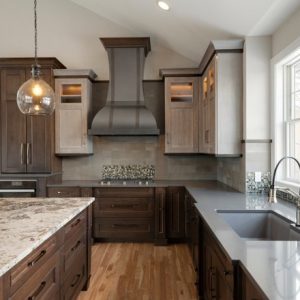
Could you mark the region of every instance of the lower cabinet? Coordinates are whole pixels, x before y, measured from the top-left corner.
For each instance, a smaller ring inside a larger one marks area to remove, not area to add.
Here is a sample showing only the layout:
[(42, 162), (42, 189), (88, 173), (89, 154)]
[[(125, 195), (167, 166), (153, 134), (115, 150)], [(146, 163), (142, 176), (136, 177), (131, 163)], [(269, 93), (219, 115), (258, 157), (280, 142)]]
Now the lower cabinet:
[(89, 209), (86, 209), (46, 241), (0, 278), (0, 299), (11, 299), (15, 300), (24, 299), (38, 299), (49, 300), (58, 299), (71, 300), (76, 299), (80, 291), (87, 286), (90, 274), (89, 257), (90, 252), (88, 240), (91, 238), (88, 234), (88, 221), (91, 216)]
[(143, 242), (152, 242), (154, 239), (154, 204), (155, 192), (154, 188), (144, 188), (146, 187), (134, 188), (129, 187), (123, 188), (114, 187), (112, 188), (94, 188), (94, 196), (96, 199), (93, 205), (93, 237), (99, 241), (120, 241)]
[(239, 276), (240, 288), (239, 299), (248, 300), (266, 300), (268, 299), (260, 289), (251, 277), (244, 271), (242, 267), (239, 267)]
[(214, 299), (230, 300), (234, 299), (235, 292), (234, 291), (234, 267), (230, 258), (227, 257), (220, 247), (212, 234), (208, 228), (203, 224), (203, 251), (202, 260), (199, 265), (202, 269), (200, 274), (203, 274), (203, 282), (204, 286), (203, 293), (204, 298), (209, 300)]
[(185, 187), (167, 187), (166, 192), (166, 232), (167, 236), (170, 241), (185, 241)]

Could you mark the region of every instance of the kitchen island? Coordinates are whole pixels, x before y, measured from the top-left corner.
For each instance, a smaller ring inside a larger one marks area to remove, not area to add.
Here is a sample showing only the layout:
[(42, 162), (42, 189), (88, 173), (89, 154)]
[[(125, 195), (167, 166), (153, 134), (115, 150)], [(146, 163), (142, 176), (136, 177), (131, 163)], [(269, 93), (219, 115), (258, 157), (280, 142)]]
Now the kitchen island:
[(0, 274), (1, 278), (0, 291), (0, 299), (34, 299), (43, 295), (47, 299), (70, 299), (83, 288), (87, 288), (90, 274), (91, 236), (91, 207), (94, 197), (80, 198), (0, 198), (0, 234), (2, 242), (0, 246)]

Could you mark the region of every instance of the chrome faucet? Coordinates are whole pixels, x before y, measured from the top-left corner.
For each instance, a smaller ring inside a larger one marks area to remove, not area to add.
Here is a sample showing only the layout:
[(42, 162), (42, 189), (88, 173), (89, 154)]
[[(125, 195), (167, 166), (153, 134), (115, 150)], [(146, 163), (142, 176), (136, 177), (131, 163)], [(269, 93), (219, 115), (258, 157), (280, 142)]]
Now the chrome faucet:
[[(270, 203), (277, 203), (276, 192), (277, 189), (279, 189), (275, 187), (275, 179), (277, 171), (278, 168), (282, 161), (286, 159), (291, 159), (295, 161), (299, 168), (300, 171), (300, 162), (295, 158), (290, 156), (286, 156), (282, 158), (281, 158), (276, 165), (273, 173), (271, 186), (270, 187), (268, 201)], [(296, 226), (300, 226), (300, 191), (299, 189), (299, 194), (297, 194), (291, 190), (290, 190), (286, 188), (279, 188), (291, 194), (295, 197), (297, 198), (296, 209)]]

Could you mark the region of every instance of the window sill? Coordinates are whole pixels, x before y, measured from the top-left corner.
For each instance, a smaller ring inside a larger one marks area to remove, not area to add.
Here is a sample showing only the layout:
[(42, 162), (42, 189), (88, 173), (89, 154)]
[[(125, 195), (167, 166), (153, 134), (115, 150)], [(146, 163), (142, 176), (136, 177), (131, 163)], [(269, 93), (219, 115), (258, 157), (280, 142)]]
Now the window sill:
[(280, 180), (276, 180), (276, 184), (274, 185), (279, 186), (283, 186), (288, 188), (292, 190), (297, 193), (299, 192), (300, 187), (300, 183), (291, 182), (291, 181)]

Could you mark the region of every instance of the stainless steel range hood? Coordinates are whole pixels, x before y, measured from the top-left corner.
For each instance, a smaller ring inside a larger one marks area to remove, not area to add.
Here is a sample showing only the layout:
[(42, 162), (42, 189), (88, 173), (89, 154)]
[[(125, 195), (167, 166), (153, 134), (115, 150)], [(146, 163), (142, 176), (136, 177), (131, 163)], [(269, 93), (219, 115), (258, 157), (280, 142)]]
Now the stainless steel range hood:
[(159, 135), (159, 131), (154, 117), (150, 111), (145, 107), (142, 82), (145, 58), (150, 50), (150, 38), (100, 38), (100, 39), (107, 51), (109, 60), (110, 76), (110, 80), (106, 105), (96, 114), (92, 122), (91, 128), (88, 133), (91, 135)]

